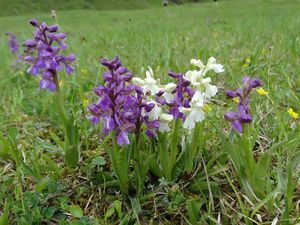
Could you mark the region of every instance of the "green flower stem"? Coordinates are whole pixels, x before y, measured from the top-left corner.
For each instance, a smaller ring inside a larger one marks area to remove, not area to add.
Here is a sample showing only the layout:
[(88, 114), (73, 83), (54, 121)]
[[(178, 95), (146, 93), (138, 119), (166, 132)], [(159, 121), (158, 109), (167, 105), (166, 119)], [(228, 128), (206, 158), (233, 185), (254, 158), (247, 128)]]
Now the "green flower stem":
[(68, 120), (66, 112), (64, 105), (64, 101), (63, 98), (59, 84), (58, 77), (58, 76), (55, 72), (54, 78), (54, 82), (56, 86), (56, 101), (58, 112), (62, 121), (65, 127), (68, 122)]
[(68, 116), (65, 109), (63, 96), (59, 85), (58, 75), (55, 72), (54, 77), (54, 82), (56, 86), (56, 100), (57, 108), (59, 115), (64, 127), (65, 139), (65, 161), (67, 165), (73, 167), (77, 165), (79, 161), (79, 146), (78, 129), (75, 123), (73, 116)]
[(197, 122), (194, 130), (192, 140), (191, 145), (189, 149), (189, 152), (187, 152), (187, 160), (186, 164), (185, 169), (187, 172), (191, 172), (193, 169), (193, 161), (196, 155), (199, 151), (199, 144), (201, 141), (200, 133), (201, 135), (203, 128), (203, 127), (202, 123), (198, 122)]
[(160, 164), (162, 172), (165, 177), (167, 181), (172, 181), (172, 167), (170, 157), (168, 150), (167, 144), (168, 142), (168, 137), (166, 132), (164, 133), (160, 133), (159, 131), (158, 136), (158, 142), (159, 156)]
[(174, 123), (171, 139), (170, 154), (170, 158), (171, 168), (173, 168), (173, 167), (176, 163), (177, 147), (179, 139), (179, 134), (180, 120), (178, 119), (176, 119)]
[(251, 141), (250, 126), (251, 125), (247, 124), (243, 126), (244, 150), (244, 158), (246, 166), (246, 173), (249, 174), (250, 181), (252, 178), (252, 176), (254, 172), (254, 166), (255, 162), (253, 156), (253, 151)]
[(143, 180), (141, 172), (142, 168), (141, 156), (140, 139), (140, 122), (138, 122), (137, 128), (135, 134), (134, 153), (134, 179), (136, 184), (137, 192), (137, 196), (139, 196), (143, 187)]
[(116, 173), (117, 178), (119, 183), (120, 188), (122, 193), (127, 196), (128, 194), (128, 187), (127, 189), (128, 181), (128, 166), (126, 161), (126, 157), (124, 157), (124, 153), (126, 155), (125, 149), (120, 149), (120, 147), (117, 143), (116, 137), (116, 133), (114, 132), (112, 132), (112, 139), (113, 147), (108, 149), (112, 163), (113, 168)]

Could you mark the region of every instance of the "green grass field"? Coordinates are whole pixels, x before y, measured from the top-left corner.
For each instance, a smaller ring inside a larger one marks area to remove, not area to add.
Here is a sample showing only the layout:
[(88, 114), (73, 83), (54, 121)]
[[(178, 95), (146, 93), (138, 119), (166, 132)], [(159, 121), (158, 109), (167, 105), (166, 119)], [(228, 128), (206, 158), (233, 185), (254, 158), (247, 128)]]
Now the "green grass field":
[[(167, 72), (171, 70), (184, 73), (187, 69), (191, 58), (199, 58), (205, 61), (212, 55), (225, 67), (225, 73), (213, 76), (214, 83), (219, 87), (219, 92), (213, 103), (211, 115), (207, 119), (205, 152), (203, 156), (207, 168), (199, 167), (204, 179), (194, 180), (196, 184), (188, 190), (189, 181), (181, 180), (175, 183), (149, 184), (141, 202), (140, 224), (270, 224), (278, 218), (278, 224), (300, 224), (299, 200), (300, 120), (291, 118), (286, 110), (290, 107), (300, 114), (300, 2), (296, 0), (277, 0), (225, 1), (219, 0), (218, 4), (210, 2), (164, 7), (154, 1), (146, 3), (119, 5), (118, 10), (92, 10), (82, 5), (82, 9), (64, 11), (67, 7), (57, 7), (57, 19), (50, 18), (50, 13), (40, 8), (18, 16), (6, 11), (0, 19), (0, 94), (0, 215), (9, 210), (9, 224), (121, 224), (135, 224), (134, 213), (129, 205), (115, 189), (103, 181), (102, 172), (109, 170), (110, 163), (98, 137), (99, 127), (92, 127), (87, 119), (86, 103), (96, 101), (92, 89), (100, 82), (104, 68), (98, 63), (101, 57), (111, 58), (118, 55), (126, 67), (138, 76), (143, 76), (148, 65), (154, 69), (155, 77), (168, 82)], [(68, 51), (76, 54), (75, 74), (62, 76), (62, 88), (65, 94), (66, 107), (75, 112), (80, 131), (82, 161), (77, 169), (71, 169), (64, 166), (60, 144), (62, 133), (57, 121), (56, 109), (52, 94), (38, 89), (39, 78), (26, 74), (26, 65), (12, 67), (14, 59), (7, 46), (6, 32), (13, 32), (20, 43), (31, 37), (32, 29), (27, 22), (32, 18), (49, 23), (58, 23), (68, 36)], [(269, 172), (272, 181), (278, 192), (270, 206), (268, 197), (253, 202), (246, 197), (238, 182), (233, 166), (226, 158), (222, 140), (217, 135), (216, 127), (229, 130), (229, 126), (223, 118), (223, 114), (230, 106), (222, 90), (235, 88), (244, 75), (259, 77), (263, 82), (263, 88), (269, 93), (266, 97), (253, 93), (255, 121), (253, 125), (259, 132), (256, 142), (255, 155), (265, 152), (277, 143), (281, 143), (272, 153), (272, 165)], [(196, 220), (188, 207), (187, 202), (196, 199), (200, 212)], [(113, 9), (100, 6), (96, 9)]]

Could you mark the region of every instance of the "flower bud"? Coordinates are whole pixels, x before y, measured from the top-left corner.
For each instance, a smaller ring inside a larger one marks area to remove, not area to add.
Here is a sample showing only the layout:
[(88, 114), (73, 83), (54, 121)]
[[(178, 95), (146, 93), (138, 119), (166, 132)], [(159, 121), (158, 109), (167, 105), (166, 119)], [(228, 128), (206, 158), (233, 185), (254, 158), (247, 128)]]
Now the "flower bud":
[(38, 21), (35, 19), (31, 19), (30, 22), (31, 25), (35, 27), (38, 26)]
[(47, 31), (52, 32), (50, 33), (56, 32), (59, 28), (59, 26), (57, 25), (51, 25), (53, 26), (49, 26), (47, 27)]

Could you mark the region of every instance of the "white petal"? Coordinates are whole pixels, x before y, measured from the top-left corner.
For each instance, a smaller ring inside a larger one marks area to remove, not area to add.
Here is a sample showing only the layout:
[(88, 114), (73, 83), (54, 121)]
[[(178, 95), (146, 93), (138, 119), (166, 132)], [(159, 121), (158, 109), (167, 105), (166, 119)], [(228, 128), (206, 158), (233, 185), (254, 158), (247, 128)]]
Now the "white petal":
[(191, 112), (191, 108), (180, 107), (178, 108), (179, 112), (180, 112), (186, 115), (187, 115)]
[(163, 121), (169, 122), (173, 120), (173, 116), (169, 114), (164, 113), (160, 115), (160, 120)]
[(154, 107), (149, 113), (148, 111), (147, 115), (148, 115), (150, 120), (158, 120), (159, 117), (162, 112), (161, 106), (160, 108), (156, 103)]
[(160, 122), (160, 124), (159, 131), (162, 132), (167, 132), (171, 131), (171, 130), (167, 122)]
[(205, 66), (204, 65), (200, 59), (196, 60), (197, 59), (191, 59), (190, 63), (195, 66), (197, 66), (201, 69), (204, 69)]
[(132, 77), (132, 82), (137, 85), (141, 86), (145, 84), (145, 81), (140, 78), (136, 77), (134, 77), (133, 79)]
[(216, 63), (216, 59), (214, 57), (210, 57), (207, 62), (207, 66), (212, 65), (210, 64), (215, 64)]
[(174, 97), (174, 95), (166, 92), (162, 95), (164, 97), (167, 103), (171, 103), (173, 101)]
[(205, 96), (206, 98), (210, 98), (216, 95), (218, 91), (218, 88), (216, 86), (208, 84), (206, 87)]
[(154, 76), (154, 74), (152, 69), (149, 65), (148, 68), (150, 70), (146, 71), (146, 77), (149, 78), (153, 78)]
[(201, 103), (203, 106), (204, 101), (203, 97), (203, 93), (201, 91), (197, 90), (193, 96), (191, 102), (192, 104), (198, 102), (196, 103)]
[(211, 78), (209, 77), (202, 79), (201, 83), (204, 84), (209, 84), (211, 82)]
[(220, 73), (225, 71), (223, 67), (223, 65), (219, 64), (212, 64), (210, 67), (210, 69), (214, 71), (216, 73)]
[(165, 90), (165, 91), (170, 93), (171, 92), (175, 90), (173, 89), (175, 89), (177, 85), (173, 83), (169, 83), (167, 84), (162, 88)]
[(191, 130), (194, 129), (195, 125), (195, 121), (191, 118), (189, 116), (187, 117), (186, 118), (183, 124), (183, 128)]
[(196, 122), (200, 122), (204, 120), (205, 119), (205, 115), (202, 109), (203, 108), (194, 108), (189, 116), (192, 117), (190, 118)]

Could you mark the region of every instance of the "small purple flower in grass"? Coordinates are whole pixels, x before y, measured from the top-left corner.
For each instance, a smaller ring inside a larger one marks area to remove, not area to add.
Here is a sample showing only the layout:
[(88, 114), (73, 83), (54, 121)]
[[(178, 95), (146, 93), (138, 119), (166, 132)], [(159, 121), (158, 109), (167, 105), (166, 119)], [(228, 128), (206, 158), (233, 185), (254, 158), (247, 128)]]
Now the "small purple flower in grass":
[(147, 115), (142, 114), (142, 111), (150, 112), (153, 108), (155, 106), (151, 103), (144, 102), (144, 95), (142, 89), (138, 86), (131, 83), (132, 75), (125, 67), (123, 67), (118, 57), (114, 57), (111, 61), (107, 59), (102, 59), (101, 64), (107, 67), (107, 71), (103, 73), (103, 78), (106, 84), (98, 86), (94, 89), (94, 93), (100, 98), (96, 104), (89, 104), (88, 109), (91, 115), (89, 119), (93, 125), (102, 121), (102, 130), (104, 135), (108, 135), (110, 131), (115, 130), (116, 132), (117, 143), (120, 145), (129, 144), (130, 142), (128, 136), (131, 133), (139, 133), (143, 123), (146, 127), (145, 134), (150, 137), (154, 137), (156, 135), (154, 130), (159, 128), (159, 123), (157, 120), (151, 121)]
[(238, 132), (243, 133), (242, 124), (247, 123), (251, 123), (252, 119), (249, 103), (250, 103), (250, 94), (252, 90), (253, 89), (257, 87), (262, 85), (262, 83), (259, 79), (255, 78), (251, 79), (250, 77), (244, 77), (243, 80), (243, 85), (241, 89), (239, 88), (234, 91), (228, 90), (224, 91), (226, 95), (230, 98), (238, 98), (238, 103), (236, 106), (236, 110), (235, 112), (229, 111), (224, 114), (225, 119), (230, 122), (233, 129)]
[(56, 92), (57, 80), (59, 79), (55, 79), (57, 75), (57, 72), (61, 70), (61, 65), (63, 65), (67, 74), (70, 75), (74, 72), (74, 68), (70, 65), (75, 61), (75, 55), (71, 54), (66, 56), (60, 54), (61, 50), (68, 48), (64, 42), (66, 38), (66, 34), (62, 33), (56, 33), (59, 29), (59, 25), (51, 25), (49, 26), (45, 23), (39, 23), (36, 19), (32, 19), (30, 22), (31, 25), (35, 27), (35, 30), (33, 39), (29, 39), (24, 42), (26, 56), (24, 57), (24, 61), (31, 65), (26, 71), (34, 76), (42, 73), (42, 78), (40, 82), (40, 89), (47, 89), (52, 92)]
[(9, 32), (6, 33), (6, 34), (9, 38), (8, 42), (7, 43), (10, 49), (12, 54), (14, 55), (18, 52), (19, 46), (19, 45), (17, 41), (16, 37), (13, 33)]

